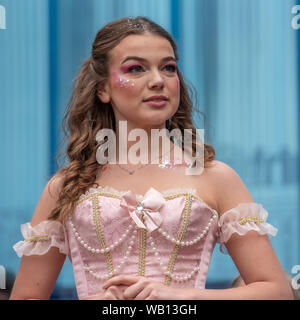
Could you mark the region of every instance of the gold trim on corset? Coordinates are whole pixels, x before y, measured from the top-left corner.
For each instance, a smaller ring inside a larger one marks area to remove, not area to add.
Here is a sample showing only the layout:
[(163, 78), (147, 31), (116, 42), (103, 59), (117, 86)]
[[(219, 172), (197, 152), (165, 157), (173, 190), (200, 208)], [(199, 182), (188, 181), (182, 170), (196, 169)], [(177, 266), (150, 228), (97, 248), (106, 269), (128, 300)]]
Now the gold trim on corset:
[[(147, 243), (146, 242), (147, 230), (145, 229), (140, 229), (139, 248), (139, 256), (138, 271), (138, 275), (141, 276), (145, 276), (145, 269), (146, 251), (146, 247)], [(144, 219), (142, 216), (142, 221), (144, 224)]]
[[(179, 197), (183, 196), (185, 197), (190, 196), (194, 199), (196, 199), (203, 203), (213, 212), (216, 211), (210, 207), (203, 199), (196, 194), (187, 191), (175, 192), (168, 195), (164, 195), (165, 190), (160, 192), (166, 200), (170, 200)], [(101, 190), (100, 188), (100, 190), (93, 193), (89, 193), (87, 194), (81, 199), (77, 201), (77, 205), (85, 201), (90, 198), (91, 198), (95, 195), (99, 195), (104, 196), (120, 199), (122, 198), (122, 196), (121, 192), (117, 191), (113, 192), (111, 191)], [(143, 195), (140, 196), (143, 197)]]
[[(97, 194), (93, 194), (92, 198), (93, 208), (93, 219), (95, 224), (97, 236), (100, 243), (101, 247), (105, 249), (107, 247), (106, 244), (104, 235), (102, 229), (100, 219), (100, 213)], [(114, 274), (114, 269), (111, 255), (109, 251), (104, 253), (106, 258), (108, 273), (112, 275)]]
[[(184, 216), (184, 217), (180, 232), (177, 240), (181, 242), (184, 238), (187, 228), (190, 213), (191, 207), (191, 203), (192, 195), (188, 194), (187, 194), (185, 199)], [(173, 249), (172, 253), (170, 257), (167, 269), (167, 274), (166, 274), (164, 283), (165, 285), (169, 285), (171, 280), (170, 274), (172, 274), (177, 257), (179, 249), (180, 249), (180, 245), (176, 244)]]
[(118, 195), (110, 192), (100, 191), (99, 192), (90, 194), (77, 201), (77, 205), (78, 205), (83, 202), (90, 198), (94, 198), (96, 196), (100, 196), (98, 195), (109, 197), (115, 198), (117, 199), (121, 199), (121, 196)]

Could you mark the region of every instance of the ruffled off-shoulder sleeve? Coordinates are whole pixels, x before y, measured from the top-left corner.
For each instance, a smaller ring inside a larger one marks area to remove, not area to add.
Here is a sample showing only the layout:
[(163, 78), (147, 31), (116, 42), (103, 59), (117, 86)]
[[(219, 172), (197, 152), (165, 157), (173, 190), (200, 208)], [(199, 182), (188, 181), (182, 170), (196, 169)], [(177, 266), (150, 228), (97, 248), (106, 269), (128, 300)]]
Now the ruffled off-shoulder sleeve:
[(32, 255), (42, 255), (48, 252), (51, 247), (57, 247), (61, 253), (68, 255), (68, 246), (65, 234), (66, 234), (62, 222), (46, 220), (33, 227), (32, 227), (30, 223), (22, 224), (21, 227), (21, 232), (24, 238), (24, 240), (16, 243), (13, 247), (19, 257)]
[(272, 236), (276, 235), (278, 230), (273, 226), (266, 222), (268, 216), (268, 212), (264, 209), (262, 205), (258, 203), (240, 203), (238, 206), (231, 209), (222, 214), (218, 222), (219, 230), (219, 236), (218, 241), (220, 244), (220, 251), (223, 253), (227, 253), (226, 249), (223, 245), (229, 240), (233, 233), (237, 233), (240, 235), (245, 235), (249, 231), (253, 230), (257, 232), (262, 235), (268, 234)]

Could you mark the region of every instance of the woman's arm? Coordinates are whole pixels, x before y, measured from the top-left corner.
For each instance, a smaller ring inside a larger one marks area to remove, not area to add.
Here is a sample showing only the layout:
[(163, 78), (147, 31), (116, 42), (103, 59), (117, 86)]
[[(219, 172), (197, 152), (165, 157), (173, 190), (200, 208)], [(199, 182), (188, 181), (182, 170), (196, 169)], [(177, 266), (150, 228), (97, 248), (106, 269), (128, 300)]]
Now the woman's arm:
[(290, 285), (287, 280), (267, 236), (260, 235), (254, 231), (249, 231), (246, 235), (242, 236), (234, 234), (228, 242), (226, 246), (228, 251), (236, 265), (244, 280), (246, 285), (238, 288), (222, 289), (207, 289), (203, 290), (197, 289), (190, 289), (188, 293), (190, 299), (209, 299), (216, 300), (223, 299), (230, 300), (243, 299), (252, 300), (257, 299), (261, 300), (270, 299), (293, 299), (293, 294)]
[[(293, 299), (293, 294), (290, 285), (287, 280), (284, 272), (269, 240), (268, 236), (262, 235), (255, 231), (248, 231), (245, 235), (241, 236), (236, 233), (234, 233), (226, 244), (227, 249), (246, 285), (245, 287), (220, 290), (208, 290), (198, 291), (193, 291), (193, 298), (208, 299)], [(218, 208), (218, 212), (221, 214), (243, 202), (254, 202), (246, 187), (236, 172), (223, 162), (215, 161), (216, 164), (210, 173), (213, 182)]]
[[(55, 247), (51, 247), (47, 253), (42, 255), (37, 255), (23, 256), (10, 298), (11, 299), (16, 299), (20, 300), (29, 299), (49, 299), (56, 282), (57, 278), (64, 263), (66, 255), (59, 252), (59, 249)], [(33, 227), (47, 219), (51, 211), (56, 205), (59, 192), (61, 187), (62, 179), (54, 176), (47, 184), (36, 207), (35, 211), (32, 218), (31, 225)]]
[(53, 247), (46, 254), (42, 255), (23, 256), (17, 276), (14, 285), (10, 298), (12, 300), (42, 299), (49, 299), (55, 285), (57, 278), (64, 263), (66, 256), (60, 253), (58, 249)]

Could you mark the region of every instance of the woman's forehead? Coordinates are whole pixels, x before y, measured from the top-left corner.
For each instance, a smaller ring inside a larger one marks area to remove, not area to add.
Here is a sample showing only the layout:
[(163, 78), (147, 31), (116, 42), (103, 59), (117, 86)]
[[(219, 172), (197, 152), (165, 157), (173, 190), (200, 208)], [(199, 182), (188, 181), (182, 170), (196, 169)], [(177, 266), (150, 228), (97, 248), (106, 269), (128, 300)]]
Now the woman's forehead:
[(167, 56), (171, 56), (175, 57), (173, 49), (169, 41), (163, 37), (156, 35), (151, 34), (147, 34), (137, 35), (130, 35), (123, 39), (116, 47), (111, 50), (110, 54), (111, 58), (111, 62), (117, 63), (124, 60), (128, 56), (139, 56), (147, 60), (153, 58), (157, 59), (161, 58), (162, 59)]

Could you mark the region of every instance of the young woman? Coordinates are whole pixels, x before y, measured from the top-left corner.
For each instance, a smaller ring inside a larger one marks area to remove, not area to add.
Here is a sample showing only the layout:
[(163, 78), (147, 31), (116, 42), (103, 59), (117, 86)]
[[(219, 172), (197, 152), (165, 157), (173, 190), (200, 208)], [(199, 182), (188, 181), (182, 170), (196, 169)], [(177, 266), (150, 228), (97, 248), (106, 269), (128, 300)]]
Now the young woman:
[[(216, 160), (213, 146), (203, 144), (204, 166), (201, 174), (186, 174), (186, 163), (177, 161), (176, 155), (186, 155), (183, 145), (166, 134), (169, 153), (160, 147), (155, 154), (151, 145), (151, 135), (154, 129), (177, 129), (183, 134), (185, 129), (192, 129), (192, 156), (197, 149), (197, 137), (192, 118), (192, 105), (187, 88), (177, 65), (178, 58), (174, 41), (164, 29), (147, 18), (139, 17), (121, 19), (109, 23), (99, 31), (93, 44), (91, 57), (85, 61), (79, 74), (65, 119), (69, 136), (67, 150), (69, 163), (58, 171), (47, 184), (37, 205), (31, 222), (21, 226), (24, 239), (13, 247), (19, 255), (23, 257), (10, 299), (48, 299), (67, 255), (72, 261), (79, 299), (291, 299), (292, 292), (267, 235), (276, 235), (276, 229), (266, 222), (267, 214), (261, 204), (255, 203), (237, 173), (225, 163)], [(225, 246), (246, 284), (242, 287), (219, 290), (205, 290), (205, 282), (211, 255), (217, 241)], [(103, 148), (107, 140), (98, 139), (102, 129), (111, 129), (115, 135), (116, 146), (113, 160), (106, 166), (102, 161), (105, 154)], [(132, 155), (136, 149), (130, 136), (135, 129), (142, 130), (140, 150), (136, 155), (140, 160), (138, 164)], [(195, 167), (198, 159), (189, 167)]]

